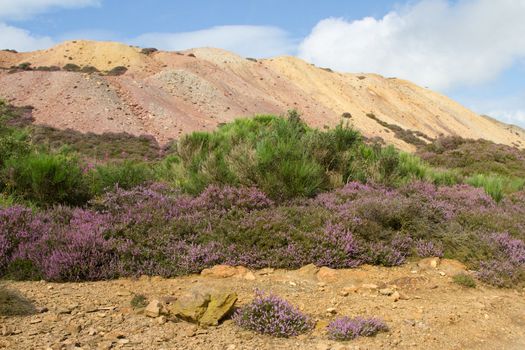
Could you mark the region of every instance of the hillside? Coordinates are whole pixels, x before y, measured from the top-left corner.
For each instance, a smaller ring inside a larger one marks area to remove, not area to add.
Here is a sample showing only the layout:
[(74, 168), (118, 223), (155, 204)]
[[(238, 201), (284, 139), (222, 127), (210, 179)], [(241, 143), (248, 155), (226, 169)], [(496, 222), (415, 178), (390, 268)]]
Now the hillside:
[[(137, 48), (118, 43), (81, 41), (69, 41), (47, 50), (24, 53), (0, 52), (0, 96), (17, 105), (31, 105), (36, 122), (64, 129), (69, 128), (84, 132), (128, 132), (135, 135), (152, 134), (161, 144), (196, 130), (210, 130), (237, 117), (264, 113), (281, 114), (290, 109), (296, 109), (302, 113), (306, 122), (312, 126), (321, 128), (337, 124), (345, 112), (350, 122), (367, 137), (378, 136), (404, 150), (413, 151), (416, 143), (423, 143), (442, 135), (459, 135), (465, 138), (484, 139), (521, 148), (525, 147), (525, 131), (476, 114), (444, 96), (400, 79), (383, 77), (375, 74), (343, 74), (316, 67), (294, 57), (282, 57), (261, 60), (247, 59), (219, 49), (202, 48), (179, 52), (144, 52)], [(74, 64), (80, 67), (94, 67), (103, 73), (98, 74), (49, 69), (45, 67), (63, 67), (67, 64)], [(118, 66), (127, 67), (123, 75), (109, 76), (102, 74)], [(23, 63), (30, 63), (32, 69), (9, 69)]]

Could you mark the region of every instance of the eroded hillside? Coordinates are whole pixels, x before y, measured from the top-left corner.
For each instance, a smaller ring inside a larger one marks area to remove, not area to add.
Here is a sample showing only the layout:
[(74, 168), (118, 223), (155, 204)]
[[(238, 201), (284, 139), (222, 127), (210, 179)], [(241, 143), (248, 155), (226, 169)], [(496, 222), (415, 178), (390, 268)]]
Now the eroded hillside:
[[(0, 96), (17, 105), (30, 105), (35, 107), (33, 115), (38, 123), (85, 132), (128, 132), (136, 135), (152, 134), (162, 143), (194, 130), (212, 130), (218, 125), (238, 117), (264, 113), (280, 114), (290, 109), (298, 109), (310, 125), (322, 128), (340, 123), (342, 115), (367, 137), (379, 137), (405, 150), (415, 150), (414, 142), (425, 142), (440, 135), (459, 135), (465, 138), (484, 139), (521, 148), (525, 147), (525, 132), (521, 129), (480, 116), (444, 96), (401, 79), (384, 77), (374, 74), (344, 74), (311, 65), (295, 57), (282, 57), (271, 59), (247, 59), (222, 50), (206, 48), (177, 52), (145, 52), (140, 49), (117, 43), (82, 41), (69, 41), (47, 50), (26, 53), (0, 52)], [(62, 68), (67, 64), (98, 69), (102, 73), (85, 73), (78, 71), (66, 71)], [(127, 67), (123, 75), (109, 76), (104, 73), (118, 66)], [(21, 65), (26, 69), (10, 69)]]

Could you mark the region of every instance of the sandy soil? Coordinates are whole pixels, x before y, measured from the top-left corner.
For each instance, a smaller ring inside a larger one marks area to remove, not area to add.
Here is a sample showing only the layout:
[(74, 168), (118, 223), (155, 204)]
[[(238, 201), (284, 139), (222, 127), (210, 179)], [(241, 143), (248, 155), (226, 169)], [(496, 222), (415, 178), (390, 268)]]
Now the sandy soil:
[[(374, 74), (343, 74), (316, 67), (294, 57), (284, 57), (252, 61), (223, 50), (207, 48), (195, 49), (183, 52), (158, 52), (148, 55), (140, 53), (140, 49), (119, 43), (80, 41), (69, 41), (47, 50), (23, 53), (0, 52), (0, 81), (0, 96), (18, 105), (31, 105), (35, 107), (34, 115), (38, 123), (99, 133), (106, 131), (154, 135), (161, 143), (195, 130), (211, 130), (221, 123), (230, 121), (238, 117), (264, 113), (281, 114), (290, 109), (298, 109), (310, 125), (321, 128), (335, 125), (340, 122), (342, 113), (349, 112), (353, 117), (347, 120), (369, 137), (377, 136), (405, 150), (412, 151), (414, 147), (397, 138), (391, 131), (365, 115), (371, 113), (384, 122), (419, 131), (430, 137), (454, 134), (469, 138), (482, 138), (505, 144), (525, 147), (525, 131), (478, 115), (446, 97), (401, 79), (387, 78)], [(70, 72), (49, 72), (27, 71), (8, 74), (7, 67), (29, 61), (33, 67), (72, 64), (81, 66), (92, 65), (104, 72), (116, 66), (125, 66), (129, 71), (121, 77), (109, 77)]]
[[(206, 276), (197, 275), (171, 279), (144, 277), (135, 280), (125, 279), (103, 282), (66, 283), (26, 282), (6, 282), (7, 287), (19, 291), (34, 302), (37, 307), (46, 307), (48, 311), (31, 316), (21, 317), (0, 317), (0, 348), (11, 349), (215, 349), (320, 349), (512, 349), (525, 349), (525, 290), (505, 290), (479, 285), (472, 290), (453, 283), (448, 270), (439, 268), (422, 269), (411, 263), (397, 268), (365, 267), (348, 270), (334, 270), (309, 266), (296, 271), (264, 270), (221, 278), (217, 274)], [(145, 294), (149, 299), (160, 298), (173, 299), (193, 290), (205, 290), (210, 289), (235, 291), (239, 296), (238, 306), (248, 302), (253, 298), (254, 288), (270, 291), (287, 299), (317, 320), (317, 329), (308, 334), (288, 339), (277, 339), (241, 330), (229, 320), (217, 327), (202, 329), (185, 322), (174, 322), (146, 317), (129, 306), (133, 294)], [(360, 338), (345, 343), (327, 340), (324, 328), (332, 318), (343, 315), (354, 316), (378, 316), (386, 321), (391, 331), (369, 338)], [(399, 292), (400, 300), (382, 294), (385, 287)], [(335, 308), (335, 315), (326, 311), (330, 308)]]

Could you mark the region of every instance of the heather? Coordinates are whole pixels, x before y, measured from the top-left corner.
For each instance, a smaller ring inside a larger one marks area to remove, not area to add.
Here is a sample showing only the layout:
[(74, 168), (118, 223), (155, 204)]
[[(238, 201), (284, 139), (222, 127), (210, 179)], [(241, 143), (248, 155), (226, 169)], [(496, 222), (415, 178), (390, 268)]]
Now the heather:
[(365, 263), (389, 266), (399, 265), (415, 257), (436, 256), (459, 259), (480, 273), (479, 278), (488, 283), (505, 287), (522, 283), (525, 251), (523, 240), (523, 216), (525, 204), (518, 195), (497, 203), (480, 189), (464, 185), (441, 187), (423, 182), (411, 183), (396, 189), (383, 186), (351, 182), (340, 189), (321, 194), (311, 199), (298, 199), (283, 203), (275, 202), (257, 188), (209, 186), (198, 196), (191, 196), (166, 184), (156, 183), (127, 190), (118, 188), (91, 201), (87, 208), (59, 206), (37, 211), (19, 206), (0, 208), (0, 273), (5, 277), (17, 279), (44, 279), (58, 281), (96, 280), (145, 274), (151, 275), (174, 276), (195, 273), (217, 264), (242, 265), (251, 268), (298, 268), (308, 263), (335, 268), (355, 267)]
[(327, 327), (328, 338), (335, 340), (345, 341), (354, 339), (361, 336), (373, 336), (380, 332), (388, 331), (388, 326), (381, 320), (377, 318), (365, 318), (359, 317), (353, 318), (345, 317), (341, 317), (332, 321)]
[(256, 297), (251, 303), (242, 307), (234, 314), (233, 319), (236, 324), (242, 328), (262, 334), (266, 334), (278, 337), (286, 337), (295, 336), (308, 331), (313, 328), (313, 324), (312, 320), (285, 300), (275, 295), (266, 295), (260, 291), (256, 291)]

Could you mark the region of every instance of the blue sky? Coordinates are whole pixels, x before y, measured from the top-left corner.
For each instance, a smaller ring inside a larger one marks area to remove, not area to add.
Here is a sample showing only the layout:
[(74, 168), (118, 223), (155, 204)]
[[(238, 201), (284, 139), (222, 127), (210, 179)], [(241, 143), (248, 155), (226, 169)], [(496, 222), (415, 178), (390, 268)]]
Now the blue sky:
[(172, 1), (166, 0), (0, 0), (0, 48), (14, 48), (22, 51), (48, 47), (65, 39), (82, 39), (113, 40), (171, 50), (202, 46), (222, 47), (245, 56), (262, 57), (285, 54), (295, 55), (318, 65), (350, 72), (376, 72), (384, 75), (405, 78), (443, 93), (480, 113), (488, 114), (501, 120), (525, 127), (525, 0), (437, 0), (387, 1), (327, 0), (323, 1), (277, 0), (215, 0)]

